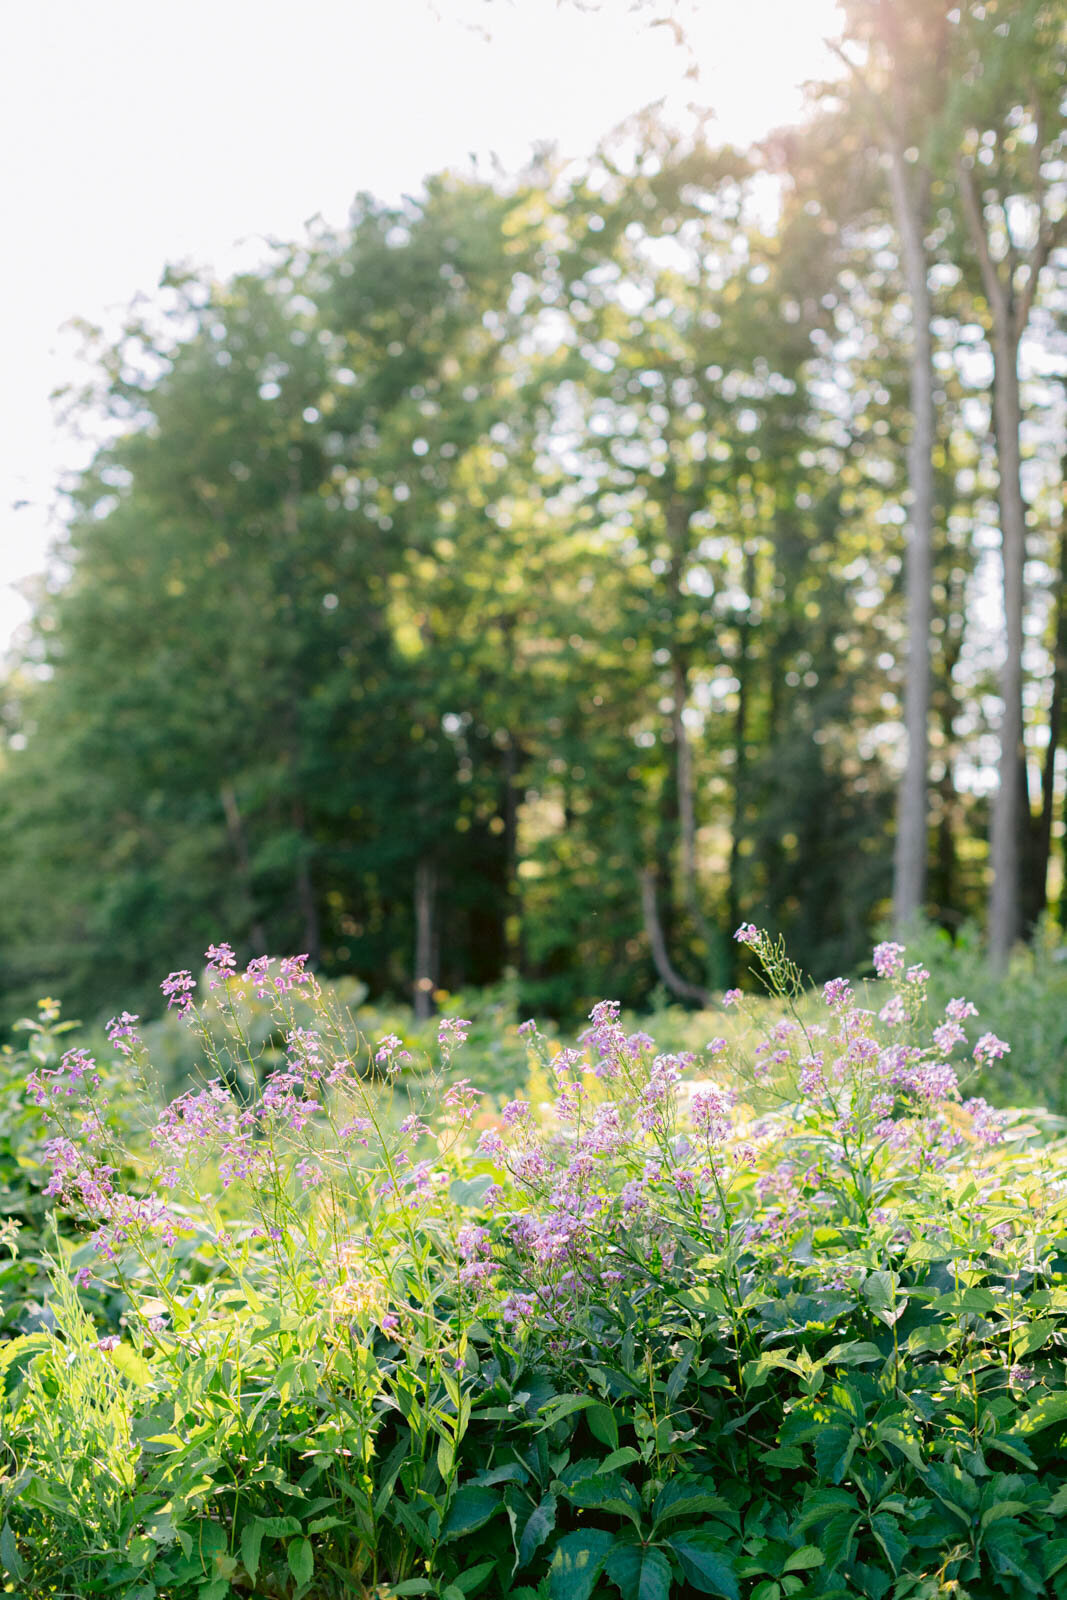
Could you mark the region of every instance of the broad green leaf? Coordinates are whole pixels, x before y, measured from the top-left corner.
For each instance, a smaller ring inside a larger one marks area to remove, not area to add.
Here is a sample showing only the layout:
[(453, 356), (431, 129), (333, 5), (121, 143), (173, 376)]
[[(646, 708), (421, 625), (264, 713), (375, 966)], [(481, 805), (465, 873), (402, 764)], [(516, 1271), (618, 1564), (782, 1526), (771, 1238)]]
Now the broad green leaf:
[(878, 1512), (871, 1517), (871, 1528), (895, 1574), (899, 1572), (908, 1550), (908, 1541), (904, 1536), (896, 1519), (888, 1513)]
[(5, 1521), (0, 1529), (0, 1560), (4, 1571), (18, 1583), (26, 1577), (26, 1566), (20, 1553), (12, 1530), (9, 1523)]
[(840, 1425), (831, 1425), (822, 1429), (815, 1438), (815, 1454), (816, 1464), (820, 1477), (826, 1478), (838, 1483), (844, 1475), (853, 1449), (858, 1437), (850, 1428)]
[(640, 1460), (640, 1452), (630, 1445), (611, 1452), (600, 1465), (600, 1470), (605, 1473), (613, 1472)]
[(473, 1592), (496, 1567), (495, 1560), (484, 1561), (460, 1574), (454, 1580), (456, 1588), (465, 1596)]
[(251, 1521), (244, 1526), (241, 1533), (240, 1544), (242, 1560), (249, 1576), (253, 1581), (256, 1579), (264, 1530), (261, 1521)]
[(303, 1587), (310, 1583), (314, 1572), (314, 1552), (310, 1541), (307, 1537), (301, 1536), (290, 1541), (286, 1550), (288, 1564), (294, 1579), (299, 1586)]
[(492, 1174), (484, 1173), (469, 1179), (456, 1179), (449, 1185), (449, 1196), (456, 1205), (462, 1208), (473, 1208), (480, 1205), (493, 1182)]
[(548, 1493), (530, 1513), (522, 1530), (518, 1543), (518, 1568), (526, 1566), (540, 1547), (549, 1537), (555, 1526), (557, 1504), (556, 1495)]
[(732, 1506), (720, 1496), (702, 1489), (700, 1485), (674, 1479), (661, 1490), (651, 1508), (651, 1515), (654, 1527), (677, 1518), (720, 1515), (729, 1521), (732, 1515)]
[(589, 1600), (608, 1555), (616, 1543), (616, 1535), (605, 1530), (589, 1528), (566, 1535), (557, 1545), (549, 1571), (549, 1600)]
[(671, 1570), (669, 1562), (659, 1549), (640, 1546), (616, 1546), (609, 1555), (605, 1565), (605, 1573), (619, 1589), (624, 1600), (669, 1600), (671, 1584)]
[(555, 1397), (540, 1408), (538, 1414), (544, 1418), (544, 1426), (549, 1427), (568, 1416), (601, 1404), (594, 1396), (573, 1394)]
[(827, 1367), (834, 1365), (859, 1365), (882, 1361), (884, 1357), (877, 1347), (871, 1342), (858, 1340), (835, 1345), (821, 1361)]
[(572, 1503), (585, 1509), (592, 1509), (626, 1517), (640, 1527), (641, 1498), (635, 1488), (625, 1479), (598, 1476), (591, 1478), (583, 1478), (566, 1492)]
[(1013, 1432), (1028, 1436), (1055, 1425), (1067, 1423), (1067, 1393), (1057, 1392), (1043, 1397), (1016, 1421)]
[(786, 1573), (811, 1569), (822, 1565), (825, 1559), (821, 1550), (816, 1546), (808, 1544), (803, 1546), (789, 1555), (784, 1562), (781, 1570)]
[(593, 1435), (600, 1443), (604, 1444), (613, 1452), (618, 1449), (619, 1441), (618, 1423), (612, 1409), (602, 1404), (596, 1404), (588, 1409), (587, 1421)]
[(723, 1600), (739, 1600), (739, 1587), (730, 1556), (728, 1546), (721, 1535), (707, 1530), (675, 1532), (665, 1542), (678, 1559), (687, 1582), (700, 1593), (723, 1597)]
[(152, 1373), (150, 1365), (128, 1344), (120, 1343), (110, 1353), (109, 1360), (114, 1367), (129, 1382), (137, 1387), (148, 1387), (152, 1381)]
[(459, 1489), (453, 1497), (441, 1530), (441, 1541), (445, 1542), (469, 1534), (487, 1523), (496, 1512), (503, 1508), (504, 1502), (500, 1492), (491, 1488), (469, 1485)]

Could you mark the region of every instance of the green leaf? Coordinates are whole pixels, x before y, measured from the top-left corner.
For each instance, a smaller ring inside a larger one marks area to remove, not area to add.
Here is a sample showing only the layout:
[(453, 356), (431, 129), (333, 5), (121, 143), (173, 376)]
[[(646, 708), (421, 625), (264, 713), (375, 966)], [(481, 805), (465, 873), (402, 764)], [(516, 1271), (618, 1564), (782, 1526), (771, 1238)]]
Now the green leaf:
[(109, 1358), (112, 1365), (129, 1382), (136, 1387), (148, 1387), (153, 1379), (150, 1365), (129, 1344), (121, 1343), (111, 1353)]
[(314, 1571), (314, 1553), (310, 1540), (303, 1535), (290, 1541), (287, 1547), (287, 1558), (289, 1567), (295, 1581), (302, 1588), (311, 1582)]
[(841, 1481), (847, 1468), (857, 1435), (848, 1426), (832, 1425), (821, 1429), (815, 1440), (815, 1456), (817, 1469), (820, 1477), (827, 1478), (836, 1483)]
[(26, 1567), (20, 1553), (12, 1529), (6, 1520), (0, 1530), (0, 1561), (5, 1572), (18, 1582), (26, 1577)]
[(1012, 1344), (1014, 1356), (1019, 1359), (1042, 1348), (1059, 1325), (1054, 1319), (1047, 1318), (1036, 1320), (1014, 1332)]
[(484, 1173), (469, 1179), (456, 1179), (449, 1185), (449, 1196), (456, 1205), (462, 1208), (474, 1208), (480, 1205), (493, 1182), (492, 1174)]
[(493, 1560), (482, 1562), (458, 1575), (454, 1581), (456, 1586), (461, 1592), (465, 1596), (473, 1592), (495, 1568), (497, 1563)]
[(495, 1490), (485, 1487), (469, 1485), (458, 1490), (453, 1497), (441, 1531), (441, 1541), (445, 1542), (468, 1534), (485, 1525), (504, 1504), (501, 1494)]
[(1018, 1419), (1012, 1432), (1026, 1436), (1042, 1431), (1048, 1427), (1067, 1422), (1067, 1393), (1060, 1392), (1046, 1395)]
[(518, 1559), (517, 1566), (521, 1568), (529, 1563), (538, 1549), (549, 1537), (555, 1526), (557, 1503), (556, 1496), (548, 1492), (537, 1506), (532, 1509), (519, 1538), (517, 1550)]
[(264, 1535), (277, 1538), (286, 1537), (297, 1534), (301, 1532), (301, 1524), (295, 1516), (271, 1516), (269, 1517), (257, 1517), (254, 1524), (260, 1528)]
[(884, 1512), (877, 1512), (871, 1519), (871, 1528), (895, 1574), (899, 1573), (908, 1549), (908, 1543), (894, 1517)]
[(606, 1574), (619, 1588), (624, 1600), (669, 1600), (671, 1584), (671, 1570), (669, 1562), (660, 1550), (641, 1546), (620, 1546), (612, 1550), (605, 1565)]
[(834, 1365), (861, 1365), (883, 1360), (883, 1355), (874, 1344), (868, 1341), (852, 1341), (836, 1345), (821, 1361), (827, 1367)]
[(607, 1405), (597, 1404), (589, 1408), (587, 1419), (591, 1431), (594, 1437), (613, 1452), (618, 1449), (619, 1441), (618, 1424), (614, 1413)]
[(589, 1600), (604, 1564), (616, 1541), (615, 1535), (605, 1530), (588, 1528), (566, 1535), (557, 1545), (549, 1572), (549, 1600)]
[(599, 1470), (604, 1473), (610, 1473), (641, 1460), (640, 1452), (630, 1445), (614, 1451), (604, 1459), (600, 1466)]
[(593, 1509), (626, 1517), (640, 1528), (641, 1499), (637, 1491), (628, 1481), (611, 1476), (598, 1476), (582, 1479), (567, 1490), (567, 1496), (572, 1503), (585, 1509)]
[(673, 1479), (658, 1494), (651, 1510), (654, 1528), (676, 1518), (720, 1515), (728, 1521), (733, 1513), (729, 1503), (720, 1496), (702, 1489), (699, 1484), (687, 1483), (683, 1480)]
[(825, 1559), (822, 1552), (816, 1545), (805, 1545), (789, 1555), (783, 1564), (781, 1570), (786, 1573), (811, 1569), (822, 1565)]
[(250, 1578), (254, 1581), (257, 1574), (264, 1529), (261, 1520), (248, 1522), (242, 1530), (240, 1541), (242, 1560)]
[(679, 1561), (687, 1582), (700, 1593), (723, 1597), (723, 1600), (739, 1600), (739, 1587), (727, 1549), (719, 1535), (707, 1530), (697, 1530), (674, 1533), (666, 1542)]
[(571, 1395), (557, 1396), (539, 1408), (538, 1415), (545, 1417), (544, 1427), (549, 1427), (575, 1413), (602, 1404), (595, 1397), (587, 1395)]

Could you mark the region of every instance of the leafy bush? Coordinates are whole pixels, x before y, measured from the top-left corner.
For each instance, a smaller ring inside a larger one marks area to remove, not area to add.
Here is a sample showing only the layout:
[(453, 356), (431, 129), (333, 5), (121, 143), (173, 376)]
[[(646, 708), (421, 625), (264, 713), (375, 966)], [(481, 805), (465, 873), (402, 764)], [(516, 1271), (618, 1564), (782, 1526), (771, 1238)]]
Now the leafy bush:
[[(441, 1018), (432, 1061), (417, 1068), (396, 1034), (353, 1049), (351, 1027), (296, 959), (236, 969), (227, 946), (212, 949), (203, 999), (187, 973), (163, 985), (201, 1051), (205, 1079), (165, 1107), (142, 1138), (116, 1129), (95, 1061), (74, 1051), (35, 1070), (28, 1091), (49, 1117), (50, 1189), (81, 1235), (52, 1241), (54, 1331), (33, 1331), (0, 1346), (4, 1382), (1, 1552), (12, 1593), (152, 1599), (425, 1595), (555, 1600), (742, 1599), (1067, 1595), (1065, 1147), (1039, 1114), (1000, 1113), (961, 1094), (955, 1069), (970, 1008), (960, 1000), (926, 1029), (926, 972), (889, 943), (878, 948), (875, 1010), (838, 979), (825, 986), (816, 1018), (781, 947), (748, 926), (738, 933), (762, 964), (779, 1006), (757, 1005), (699, 1052), (661, 1053), (604, 1001), (579, 1045), (561, 1049), (524, 1023), (533, 1083), (553, 1085), (550, 1105), (514, 1099), (497, 1116), (454, 1064), (468, 1031), (464, 1018)], [(287, 1054), (268, 1071), (241, 1023), (249, 994), (270, 1005)], [(131, 1022), (111, 1030), (132, 1076), (149, 1080), (150, 1060)], [(87, 1292), (121, 1303), (120, 1331), (103, 1333), (86, 1308)], [(986, 1032), (968, 1052), (979, 1065), (1001, 1061), (1008, 1047)]]

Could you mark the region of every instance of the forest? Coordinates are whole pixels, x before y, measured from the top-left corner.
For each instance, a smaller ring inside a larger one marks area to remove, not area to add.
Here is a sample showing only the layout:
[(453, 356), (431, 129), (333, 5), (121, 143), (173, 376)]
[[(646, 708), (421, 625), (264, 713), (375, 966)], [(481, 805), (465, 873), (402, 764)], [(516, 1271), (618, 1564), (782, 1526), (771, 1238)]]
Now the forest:
[(1063, 905), (1063, 679), (1067, 666), (1067, 516), (1063, 494), (1065, 331), (1064, 9), (1055, 0), (846, 5), (838, 77), (813, 96), (810, 117), (746, 152), (718, 145), (705, 117), (675, 127), (653, 109), (630, 120), (585, 161), (541, 151), (518, 176), (439, 172), (403, 202), (357, 196), (348, 226), (275, 243), (259, 269), (221, 282), (189, 265), (172, 267), (115, 338), (85, 327), (93, 379), (62, 402), (101, 442), (70, 491), (66, 533), (1, 689), (0, 1008), (8, 1022), (48, 991), (88, 1019), (130, 1004), (158, 1011), (158, 978), (226, 936), (244, 958), (287, 949), (429, 1014), (435, 993), (512, 982), (527, 1009), (572, 1019), (605, 991), (636, 1007), (663, 996), (694, 1004), (746, 977), (734, 930), (750, 918), (780, 934), (816, 978), (857, 966), (876, 931), (926, 917), (950, 933), (981, 925), (994, 964)]

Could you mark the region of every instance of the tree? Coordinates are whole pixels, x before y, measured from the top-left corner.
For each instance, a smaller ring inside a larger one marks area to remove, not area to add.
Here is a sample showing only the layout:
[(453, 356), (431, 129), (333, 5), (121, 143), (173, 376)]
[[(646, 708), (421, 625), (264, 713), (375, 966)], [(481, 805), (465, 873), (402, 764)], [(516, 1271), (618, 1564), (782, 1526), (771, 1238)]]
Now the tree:
[(997, 451), (1005, 629), (1001, 687), (1000, 758), (990, 846), (992, 873), (988, 919), (990, 957), (1002, 967), (1022, 930), (1021, 863), (1030, 818), (1023, 727), (1024, 586), (1027, 538), (1020, 435), (1023, 418), (1019, 361), (1043, 273), (1067, 228), (1061, 190), (1065, 148), (1062, 102), (1067, 31), (1061, 9), (1038, 0), (1002, 0), (1002, 4), (963, 6), (959, 25), (951, 122), (958, 144), (956, 168), (961, 216), (974, 254), (982, 299), (978, 308), (993, 355), (993, 422)]

